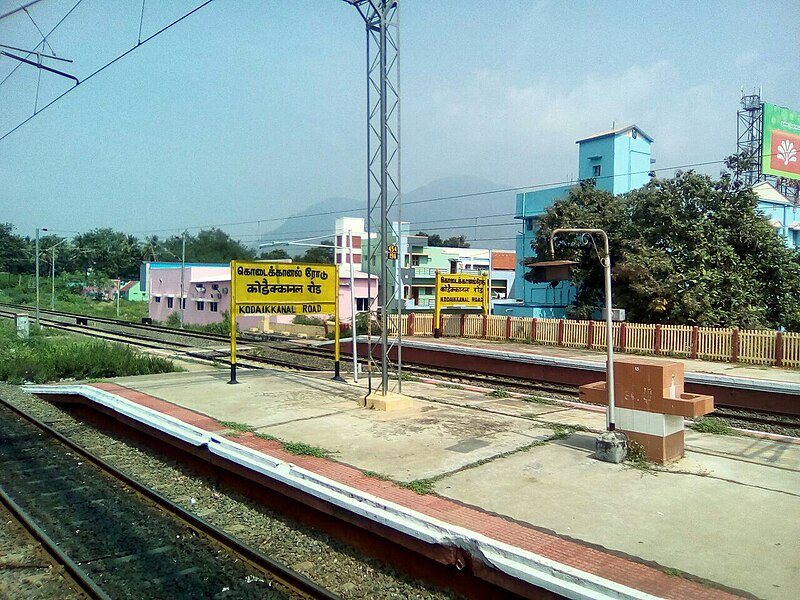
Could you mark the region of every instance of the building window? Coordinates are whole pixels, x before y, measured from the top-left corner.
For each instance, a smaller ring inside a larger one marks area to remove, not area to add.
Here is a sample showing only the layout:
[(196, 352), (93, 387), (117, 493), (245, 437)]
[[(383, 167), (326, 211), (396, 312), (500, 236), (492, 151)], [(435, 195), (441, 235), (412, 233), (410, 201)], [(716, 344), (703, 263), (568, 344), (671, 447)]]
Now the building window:
[(413, 255), (411, 258), (411, 263), (412, 267), (420, 266), (420, 256), (418, 255)]
[(159, 296), (155, 296), (154, 298), (154, 302), (156, 303), (160, 303), (161, 301), (161, 297)]
[(181, 309), (184, 310), (186, 309), (186, 299), (184, 298), (182, 298), (180, 303), (181, 305)]
[(527, 231), (532, 231), (533, 229), (533, 219), (526, 219), (526, 227)]
[(198, 301), (197, 304), (197, 311), (204, 311), (204, 301)]
[(216, 302), (210, 302), (209, 304), (209, 308), (210, 312), (218, 312), (218, 303)]
[(593, 165), (592, 168), (592, 176), (595, 177), (600, 177), (601, 175), (601, 165)]
[(369, 309), (369, 307), (368, 298), (356, 298), (356, 310), (359, 311), (365, 311)]
[(212, 290), (218, 290), (219, 288), (218, 284), (212, 284)]
[(173, 308), (173, 304), (174, 300), (172, 297), (168, 297), (167, 300), (167, 307), (169, 308)]

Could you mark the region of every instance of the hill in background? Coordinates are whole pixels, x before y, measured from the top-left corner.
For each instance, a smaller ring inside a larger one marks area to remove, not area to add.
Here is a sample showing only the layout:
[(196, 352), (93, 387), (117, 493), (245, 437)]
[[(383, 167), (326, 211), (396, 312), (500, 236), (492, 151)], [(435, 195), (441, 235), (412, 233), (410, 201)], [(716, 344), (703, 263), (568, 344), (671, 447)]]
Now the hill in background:
[[(514, 220), (515, 192), (485, 193), (509, 187), (476, 177), (462, 176), (441, 179), (403, 194), (401, 213), (402, 221), (410, 221), (412, 233), (423, 231), (430, 234), (438, 234), (444, 239), (457, 235), (464, 235), (472, 247), (500, 249), (514, 249), (514, 237), (519, 230), (519, 222)], [(264, 235), (264, 240), (293, 240), (329, 234), (332, 239), (337, 216), (365, 217), (366, 209), (363, 202), (351, 198), (333, 197), (317, 202), (284, 221), (280, 226)]]

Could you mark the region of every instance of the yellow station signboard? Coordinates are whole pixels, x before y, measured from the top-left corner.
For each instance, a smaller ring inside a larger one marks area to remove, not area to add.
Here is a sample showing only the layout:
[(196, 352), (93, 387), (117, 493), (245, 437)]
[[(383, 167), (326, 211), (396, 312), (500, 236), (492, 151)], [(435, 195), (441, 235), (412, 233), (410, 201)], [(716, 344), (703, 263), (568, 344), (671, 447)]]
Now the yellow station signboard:
[(338, 297), (337, 266), (333, 265), (242, 262), (234, 261), (232, 265), (232, 284), (236, 306), (235, 315), (270, 314), (318, 314), (334, 310)]
[(339, 328), (338, 297), (339, 289), (337, 265), (319, 264), (277, 263), (231, 261), (231, 383), (236, 383), (236, 316), (269, 315), (333, 314), (335, 321), (335, 354), (336, 378), (339, 378)]

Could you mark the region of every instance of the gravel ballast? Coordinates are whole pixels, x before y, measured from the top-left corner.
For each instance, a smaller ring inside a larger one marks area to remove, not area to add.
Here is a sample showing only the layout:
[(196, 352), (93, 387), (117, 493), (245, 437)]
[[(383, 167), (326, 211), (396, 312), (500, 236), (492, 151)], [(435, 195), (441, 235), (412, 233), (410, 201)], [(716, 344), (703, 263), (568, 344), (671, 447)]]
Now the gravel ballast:
[(202, 518), (288, 566), (304, 574), (318, 584), (347, 599), (419, 599), (442, 600), (458, 597), (413, 579), (391, 566), (365, 556), (353, 548), (323, 533), (297, 523), (254, 503), (234, 492), (217, 487), (215, 482), (194, 473), (177, 463), (127, 441), (118, 439), (72, 417), (60, 408), (25, 392), (19, 387), (0, 383), (0, 397), (28, 412), (119, 469), (170, 499), (183, 505)]

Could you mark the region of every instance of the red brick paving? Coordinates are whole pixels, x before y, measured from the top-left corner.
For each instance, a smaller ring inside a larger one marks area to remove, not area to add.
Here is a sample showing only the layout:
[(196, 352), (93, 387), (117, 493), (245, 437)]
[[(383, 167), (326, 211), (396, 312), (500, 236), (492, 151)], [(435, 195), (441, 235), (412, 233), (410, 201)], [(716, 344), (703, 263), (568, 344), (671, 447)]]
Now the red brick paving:
[[(465, 528), (494, 539), (598, 576), (656, 596), (678, 600), (719, 600), (742, 597), (679, 577), (669, 575), (653, 567), (544, 532), (514, 521), (434, 495), (423, 496), (389, 482), (366, 476), (356, 468), (326, 459), (293, 455), (283, 450), (280, 442), (258, 438), (248, 433), (236, 438), (236, 442), (347, 485), (453, 525)], [(99, 383), (94, 386), (208, 431), (221, 431), (226, 427), (214, 419), (148, 395), (113, 383)]]

